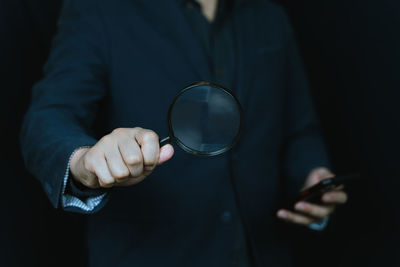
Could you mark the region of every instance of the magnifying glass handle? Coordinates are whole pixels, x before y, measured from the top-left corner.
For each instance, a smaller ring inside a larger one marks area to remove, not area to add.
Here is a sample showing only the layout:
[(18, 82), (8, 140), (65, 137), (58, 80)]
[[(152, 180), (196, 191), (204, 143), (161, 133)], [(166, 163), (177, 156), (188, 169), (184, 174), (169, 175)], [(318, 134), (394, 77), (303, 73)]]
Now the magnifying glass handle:
[(170, 143), (171, 139), (169, 136), (166, 137), (160, 140), (160, 147), (164, 147), (163, 146)]

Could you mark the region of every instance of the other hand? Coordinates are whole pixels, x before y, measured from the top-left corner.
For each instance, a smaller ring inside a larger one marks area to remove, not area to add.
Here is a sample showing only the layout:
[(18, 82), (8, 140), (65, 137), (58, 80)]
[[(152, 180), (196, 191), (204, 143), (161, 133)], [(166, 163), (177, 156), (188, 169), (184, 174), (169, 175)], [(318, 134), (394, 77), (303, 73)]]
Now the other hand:
[[(343, 204), (347, 202), (347, 194), (343, 191), (343, 187), (333, 191), (327, 192), (322, 195), (322, 205), (315, 204), (304, 201), (297, 202), (294, 207), (295, 212), (283, 209), (279, 210), (277, 214), (278, 218), (291, 223), (302, 225), (309, 225), (316, 222), (320, 221), (333, 213), (337, 205)], [(306, 180), (305, 184), (304, 189), (308, 188), (316, 184), (325, 179), (334, 177), (334, 174), (327, 169), (322, 167), (313, 170), (309, 175)]]

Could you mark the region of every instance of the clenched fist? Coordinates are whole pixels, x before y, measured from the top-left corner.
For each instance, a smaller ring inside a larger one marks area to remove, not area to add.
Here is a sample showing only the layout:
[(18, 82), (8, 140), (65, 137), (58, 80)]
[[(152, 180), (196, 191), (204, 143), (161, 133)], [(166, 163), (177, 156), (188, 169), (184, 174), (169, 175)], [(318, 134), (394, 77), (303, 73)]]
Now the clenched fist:
[(82, 148), (76, 151), (71, 159), (70, 170), (74, 179), (89, 188), (97, 188), (102, 187), (107, 188), (115, 186), (128, 186), (136, 184), (140, 182), (152, 172), (156, 166), (168, 161), (173, 155), (174, 151), (172, 146), (168, 144), (160, 148), (158, 135), (153, 131), (136, 127), (138, 128), (120, 128), (105, 136), (91, 148)]

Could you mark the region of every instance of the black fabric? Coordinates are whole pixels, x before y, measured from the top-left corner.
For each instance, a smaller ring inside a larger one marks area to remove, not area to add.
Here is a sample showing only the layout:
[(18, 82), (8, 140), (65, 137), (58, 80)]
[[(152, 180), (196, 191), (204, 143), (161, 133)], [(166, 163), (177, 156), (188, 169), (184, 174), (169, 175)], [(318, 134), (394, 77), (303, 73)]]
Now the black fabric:
[[(78, 197), (80, 199), (85, 199), (93, 197), (96, 197), (109, 191), (111, 190), (109, 190), (101, 188), (99, 189), (92, 189), (88, 188), (77, 182), (73, 179), (71, 178), (68, 180), (65, 193), (74, 196)], [(70, 174), (70, 178), (71, 177), (72, 174)]]
[[(200, 4), (193, 0), (188, 0), (186, 1), (180, 1), (186, 19), (192, 28), (201, 45), (208, 60), (209, 66), (211, 70), (213, 78), (217, 83), (227, 88), (231, 88), (233, 86), (235, 77), (235, 61), (236, 55), (234, 38), (233, 17), (232, 19), (233, 9), (233, 1), (225, 0), (218, 1), (217, 9), (214, 21), (211, 23), (202, 15)], [(240, 7), (235, 7), (237, 11)]]
[[(400, 27), (400, 2), (387, 0), (379, 1), (372, 0), (358, 1), (330, 0), (322, 1), (299, 1), (285, 0), (293, 24), (310, 77), (314, 97), (334, 169), (338, 173), (360, 172), (365, 182), (349, 189), (349, 203), (338, 211), (327, 232), (323, 238), (308, 239), (307, 243), (301, 242), (297, 252), (299, 266), (320, 266), (322, 261), (327, 266), (400, 266), (399, 242), (400, 238), (400, 219), (398, 191), (400, 184), (399, 162), (400, 134), (399, 120), (400, 78), (400, 36), (395, 30)], [(308, 251), (314, 251), (318, 258), (314, 261), (310, 261)], [(334, 250), (335, 256), (331, 257)]]

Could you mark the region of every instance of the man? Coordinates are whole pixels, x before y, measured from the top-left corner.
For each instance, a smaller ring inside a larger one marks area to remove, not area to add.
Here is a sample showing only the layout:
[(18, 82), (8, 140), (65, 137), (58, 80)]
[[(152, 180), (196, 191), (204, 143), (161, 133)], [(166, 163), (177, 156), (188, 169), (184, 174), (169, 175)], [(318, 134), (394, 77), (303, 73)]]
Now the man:
[[(169, 0), (145, 1), (83, 1), (66, 1), (52, 53), (46, 67), (46, 77), (34, 88), (32, 104), (25, 121), (22, 137), (24, 156), (28, 167), (41, 181), (53, 205), (71, 211), (89, 213), (87, 234), (90, 266), (292, 266), (287, 243), (281, 235), (274, 218), (285, 183), (289, 196), (294, 196), (304, 184), (308, 186), (332, 175), (327, 168), (327, 157), (317, 130), (304, 72), (300, 63), (288, 21), (281, 9), (267, 1), (201, 1)], [(170, 101), (179, 90), (190, 83), (201, 80), (219, 83), (235, 92), (244, 108), (242, 137), (230, 153), (210, 158), (198, 158), (168, 145), (160, 148), (158, 135), (166, 134), (165, 116)], [(297, 212), (279, 211), (279, 218), (296, 224), (309, 225), (324, 219), (333, 211), (334, 205), (346, 202), (346, 193), (339, 191), (323, 195), (326, 206), (296, 203)]]

